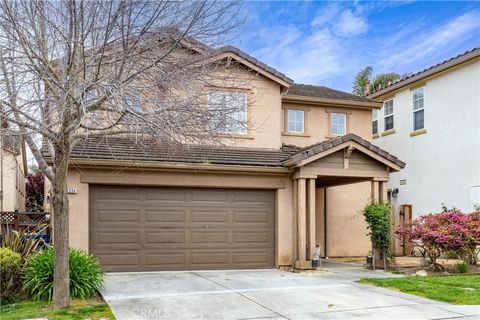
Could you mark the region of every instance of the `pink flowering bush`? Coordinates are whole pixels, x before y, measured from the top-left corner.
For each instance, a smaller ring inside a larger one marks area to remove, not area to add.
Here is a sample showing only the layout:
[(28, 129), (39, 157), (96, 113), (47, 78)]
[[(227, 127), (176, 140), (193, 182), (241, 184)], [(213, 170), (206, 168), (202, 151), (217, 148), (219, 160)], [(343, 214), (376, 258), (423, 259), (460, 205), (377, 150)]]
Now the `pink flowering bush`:
[(480, 211), (468, 214), (460, 212), (452, 211), (435, 214), (429, 214), (408, 222), (398, 227), (395, 231), (396, 236), (412, 242), (429, 257), (432, 265), (439, 270), (443, 270), (442, 266), (436, 262), (439, 256), (444, 252), (453, 251), (458, 253), (466, 262), (473, 264), (477, 263), (477, 248), (480, 244)]

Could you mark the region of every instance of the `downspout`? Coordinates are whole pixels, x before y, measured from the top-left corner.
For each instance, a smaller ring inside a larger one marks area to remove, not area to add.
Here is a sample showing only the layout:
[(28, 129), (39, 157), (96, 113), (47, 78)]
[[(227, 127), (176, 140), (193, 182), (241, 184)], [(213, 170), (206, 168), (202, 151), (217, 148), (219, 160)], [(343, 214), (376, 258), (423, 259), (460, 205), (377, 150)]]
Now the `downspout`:
[(325, 258), (328, 258), (327, 249), (327, 187), (324, 187), (324, 246)]

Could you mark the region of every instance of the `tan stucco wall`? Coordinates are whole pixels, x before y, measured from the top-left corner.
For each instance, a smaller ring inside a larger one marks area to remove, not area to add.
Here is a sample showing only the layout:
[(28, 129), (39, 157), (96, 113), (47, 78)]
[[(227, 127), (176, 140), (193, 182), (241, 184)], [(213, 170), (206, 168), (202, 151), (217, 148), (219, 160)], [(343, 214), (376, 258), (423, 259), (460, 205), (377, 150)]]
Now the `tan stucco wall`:
[(1, 199), (0, 210), (7, 211), (14, 211), (16, 208), (20, 211), (25, 211), (25, 178), (22, 159), (21, 155), (15, 155), (8, 151), (3, 151), (2, 158), (3, 156), (3, 164), (0, 168), (0, 173), (3, 179), (3, 185), (0, 187), (3, 192), (3, 199)]
[(214, 83), (216, 88), (206, 88), (207, 92), (211, 90), (234, 89), (240, 89), (247, 93), (247, 112), (248, 132), (244, 135), (238, 135), (233, 139), (225, 139), (223, 142), (228, 145), (241, 147), (264, 148), (271, 148), (276, 149), (280, 148), (282, 143), (280, 134), (281, 116), (281, 86), (277, 83), (269, 79), (262, 75), (242, 69), (236, 68), (230, 68), (220, 75), (218, 81)]
[(70, 212), (70, 246), (79, 248), (89, 251), (89, 220), (89, 185), (86, 181), (96, 180), (113, 184), (132, 185), (212, 187), (239, 188), (261, 188), (277, 190), (276, 209), (276, 222), (277, 226), (276, 241), (277, 265), (288, 265), (292, 264), (293, 246), (293, 217), (292, 198), (293, 194), (291, 178), (287, 175), (279, 175), (243, 174), (227, 173), (219, 174), (196, 172), (175, 172), (141, 171), (142, 170), (124, 172), (104, 170), (79, 170), (71, 169), (68, 178), (68, 187), (78, 189), (78, 194), (69, 194)]
[(370, 181), (342, 186), (327, 188), (327, 255), (331, 257), (348, 256), (365, 256), (371, 249), (371, 244), (367, 235), (366, 224), (361, 213), (361, 211), (370, 199), (371, 185)]
[[(346, 113), (348, 117), (347, 122), (347, 133), (354, 133), (368, 140), (371, 138), (371, 119), (372, 113), (370, 109), (362, 109), (343, 107), (336, 107), (309, 105), (290, 103), (283, 103), (282, 116), (282, 142), (288, 144), (292, 144), (300, 146), (305, 146), (320, 142), (332, 137), (329, 131), (330, 125), (330, 112), (335, 112)], [(289, 109), (300, 109), (305, 110), (305, 126), (306, 130), (304, 134), (298, 135), (285, 132), (286, 124), (285, 126), (286, 118), (283, 113), (283, 111)]]

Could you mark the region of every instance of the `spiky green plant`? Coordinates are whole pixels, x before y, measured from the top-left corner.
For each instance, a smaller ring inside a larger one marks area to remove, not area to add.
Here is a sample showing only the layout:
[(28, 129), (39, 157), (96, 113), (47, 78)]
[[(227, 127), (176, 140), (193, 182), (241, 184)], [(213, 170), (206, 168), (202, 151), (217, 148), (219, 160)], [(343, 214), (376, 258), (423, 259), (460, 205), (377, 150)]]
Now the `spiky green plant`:
[[(94, 296), (103, 285), (103, 272), (100, 267), (98, 259), (82, 250), (70, 248), (69, 253), (70, 283), (70, 293), (72, 298), (77, 298), (86, 299)], [(53, 295), (54, 252), (52, 247), (33, 256), (28, 260), (24, 269), (25, 279), (23, 287), (34, 300), (51, 300)]]
[(4, 236), (1, 246), (9, 248), (11, 250), (20, 254), (22, 263), (27, 260), (30, 256), (38, 250), (40, 246), (44, 245), (45, 241), (41, 238), (37, 237), (38, 233), (39, 234), (45, 233), (49, 225), (40, 225), (30, 229), (25, 229), (20, 231), (14, 230), (8, 230)]

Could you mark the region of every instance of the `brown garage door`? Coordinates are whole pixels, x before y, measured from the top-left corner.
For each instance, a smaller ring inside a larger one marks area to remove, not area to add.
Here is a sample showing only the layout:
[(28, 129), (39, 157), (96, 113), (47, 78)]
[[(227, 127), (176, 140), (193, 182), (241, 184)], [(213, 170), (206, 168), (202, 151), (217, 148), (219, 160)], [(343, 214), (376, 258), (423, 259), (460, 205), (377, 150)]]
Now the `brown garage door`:
[(236, 190), (214, 189), (132, 187), (116, 186), (90, 186), (90, 251), (99, 257), (105, 271), (182, 270), (199, 269), (246, 268), (266, 268), (274, 266), (275, 244), (274, 225), (275, 192), (268, 190)]

